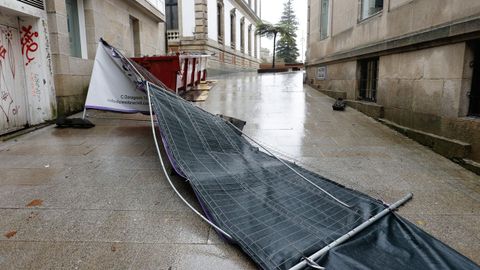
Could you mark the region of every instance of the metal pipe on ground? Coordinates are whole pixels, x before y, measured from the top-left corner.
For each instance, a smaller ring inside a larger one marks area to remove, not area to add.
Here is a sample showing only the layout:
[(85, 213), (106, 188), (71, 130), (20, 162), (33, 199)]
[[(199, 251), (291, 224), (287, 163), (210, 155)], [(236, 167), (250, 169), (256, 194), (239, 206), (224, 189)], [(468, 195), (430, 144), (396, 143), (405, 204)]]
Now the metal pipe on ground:
[(290, 268), (289, 270), (299, 270), (309, 265), (309, 263), (313, 262), (318, 259), (325, 254), (330, 250), (335, 247), (345, 242), (363, 230), (383, 217), (399, 207), (411, 199), (412, 199), (413, 195), (411, 192), (404, 197), (390, 206), (358, 226), (339, 238), (323, 248), (312, 255), (307, 260), (303, 260), (296, 265)]

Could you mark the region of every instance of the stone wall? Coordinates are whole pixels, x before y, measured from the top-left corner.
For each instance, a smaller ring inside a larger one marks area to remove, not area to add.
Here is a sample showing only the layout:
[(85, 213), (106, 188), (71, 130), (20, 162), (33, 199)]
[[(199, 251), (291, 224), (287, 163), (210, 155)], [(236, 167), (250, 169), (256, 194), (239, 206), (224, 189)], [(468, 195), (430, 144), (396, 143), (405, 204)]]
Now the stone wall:
[[(328, 28), (328, 36), (322, 40), (320, 36), (320, 1), (309, 0), (309, 29), (306, 66), (308, 83), (323, 92), (333, 97), (346, 97), (352, 107), (378, 111), (375, 117), (410, 130), (412, 134), (431, 135), (431, 139), (424, 139), (435, 144), (435, 138), (442, 137), (440, 141), (451, 140), (454, 145), (456, 140), (461, 141), (458, 145), (470, 144), (468, 158), (480, 162), (480, 118), (467, 117), (469, 102), (468, 92), (471, 88), (473, 52), (471, 46), (471, 41), (480, 40), (480, 1), (474, 0), (457, 1), (441, 0), (384, 0), (383, 10), (365, 19), (359, 17), (361, 0), (342, 0), (330, 1), (330, 18)], [(373, 58), (379, 58), (377, 97), (376, 103), (360, 102), (358, 99), (359, 75), (358, 60)], [(326, 67), (328, 73), (324, 81), (316, 78), (317, 67)]]
[(380, 58), (377, 103), (385, 106), (385, 117), (399, 124), (404, 125), (428, 132), (439, 134), (441, 130), (440, 121), (442, 117), (454, 118), (459, 116), (460, 106), (468, 108), (468, 104), (460, 104), (460, 96), (462, 92), (463, 75), (466, 43), (459, 43), (445, 46), (405, 53), (388, 55)]
[[(386, 55), (379, 58), (379, 68), (377, 98), (377, 102), (371, 105), (376, 107), (383, 106), (382, 118), (411, 129), (471, 144), (470, 152), (466, 157), (476, 161), (480, 161), (480, 119), (467, 117), (469, 103), (467, 93), (471, 86), (472, 69), (469, 64), (473, 60), (472, 53), (466, 41), (427, 49)], [(307, 67), (308, 83), (317, 89), (333, 97), (345, 97), (350, 100), (355, 100), (358, 95), (358, 74), (357, 61), (346, 62), (323, 65), (327, 68), (326, 80), (319, 80), (315, 78), (317, 66)]]
[(326, 92), (339, 92), (344, 94), (339, 95), (332, 93), (330, 94), (339, 97), (344, 96), (349, 99), (356, 99), (357, 80), (356, 76), (357, 68), (357, 63), (354, 61), (348, 61), (350, 62), (345, 62), (328, 65), (324, 65), (327, 69), (327, 75), (325, 80), (320, 80), (316, 77), (316, 73), (318, 66), (307, 68), (307, 78), (309, 78), (309, 83), (314, 85), (319, 90)]
[(331, 7), (331, 19), (329, 27), (329, 37), (322, 40), (320, 36), (320, 1), (309, 0), (311, 14), (309, 27), (308, 62), (315, 64), (327, 56), (376, 43), (381, 43), (387, 40), (443, 26), (455, 22), (460, 22), (467, 18), (476, 18), (480, 13), (480, 0), (418, 0), (412, 1), (400, 0), (384, 0), (384, 10), (364, 20), (359, 19), (360, 0), (342, 0), (330, 1)]
[(384, 106), (385, 118), (400, 125), (426, 132), (469, 143), (473, 146), (469, 157), (480, 162), (480, 119), (465, 117), (468, 111), (467, 93), (471, 86), (472, 69), (469, 65), (471, 56), (466, 42), (443, 46), (406, 53), (388, 55), (380, 58), (377, 103)]
[(65, 0), (47, 0), (46, 2), (51, 40), (52, 59), (54, 66), (54, 78), (56, 90), (58, 110), (59, 114), (67, 114), (82, 110), (87, 92), (96, 51), (99, 39), (103, 37), (108, 42), (119, 49), (128, 56), (134, 56), (130, 21), (132, 17), (139, 21), (139, 37), (141, 42), (137, 44), (141, 55), (152, 55), (165, 53), (165, 38), (162, 14), (142, 1), (112, 0), (83, 0), (85, 22), (86, 54), (82, 58), (72, 57), (70, 53)]

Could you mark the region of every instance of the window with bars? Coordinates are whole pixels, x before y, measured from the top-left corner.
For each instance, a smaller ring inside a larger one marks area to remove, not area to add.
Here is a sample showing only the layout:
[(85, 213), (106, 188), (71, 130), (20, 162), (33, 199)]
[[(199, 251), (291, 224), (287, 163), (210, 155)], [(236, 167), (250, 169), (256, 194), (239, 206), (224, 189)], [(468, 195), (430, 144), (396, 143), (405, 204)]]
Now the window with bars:
[(360, 71), (359, 90), (359, 100), (369, 101), (376, 102), (376, 96), (378, 81), (378, 68), (379, 58), (370, 58), (372, 59), (360, 60), (358, 63)]

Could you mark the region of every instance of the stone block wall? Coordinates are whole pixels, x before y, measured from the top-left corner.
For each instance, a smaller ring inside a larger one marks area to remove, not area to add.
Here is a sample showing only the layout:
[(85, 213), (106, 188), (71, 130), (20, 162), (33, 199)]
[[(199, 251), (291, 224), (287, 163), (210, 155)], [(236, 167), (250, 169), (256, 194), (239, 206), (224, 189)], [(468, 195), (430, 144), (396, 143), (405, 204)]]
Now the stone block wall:
[(460, 104), (460, 98), (462, 91), (462, 84), (468, 84), (468, 79), (463, 79), (466, 43), (459, 43), (411, 52), (395, 54), (380, 57), (377, 102), (385, 107), (385, 117), (397, 123), (427, 132), (439, 134), (441, 130), (440, 120), (445, 117), (454, 118), (461, 116), (461, 112), (465, 111), (464, 107), (468, 108), (468, 104)]
[[(466, 41), (458, 43), (440, 46), (420, 50), (388, 54), (379, 57), (379, 66), (377, 96), (377, 102), (371, 105), (383, 107), (383, 118), (394, 123), (412, 130), (460, 141), (471, 145), (470, 152), (468, 158), (480, 162), (480, 119), (467, 117), (469, 103), (467, 93), (471, 87), (472, 77), (472, 69), (469, 64), (473, 59), (472, 53)], [(357, 61), (349, 61), (339, 63), (323, 65), (327, 67), (326, 81), (315, 78), (318, 66), (312, 66), (307, 68), (308, 83), (317, 89), (333, 97), (338, 93), (344, 93), (349, 100), (355, 100), (358, 94), (358, 80), (359, 74)]]
[(326, 67), (327, 71), (326, 80), (320, 80), (316, 78), (316, 74), (318, 66), (311, 68), (307, 68), (307, 78), (309, 79), (309, 83), (314, 85), (314, 87), (321, 91), (336, 92), (340, 92), (345, 94), (346, 98), (351, 99), (356, 99), (357, 79), (357, 65), (356, 61), (348, 61), (350, 62), (345, 62), (328, 65), (321, 65)]
[(360, 0), (340, 0), (330, 1), (331, 15), (328, 38), (320, 39), (320, 1), (309, 0), (310, 7), (308, 49), (307, 61), (315, 63), (321, 62), (324, 57), (388, 40), (439, 27), (454, 22), (460, 22), (467, 18), (476, 18), (480, 12), (480, 0), (458, 0), (454, 1), (446, 0), (384, 0), (384, 7), (382, 11), (372, 16), (362, 20), (359, 16)]
[(56, 90), (58, 111), (60, 115), (67, 114), (82, 110), (87, 92), (99, 39), (103, 38), (114, 46), (118, 48), (127, 56), (134, 56), (134, 51), (132, 39), (132, 29), (130, 23), (131, 17), (139, 21), (139, 35), (140, 41), (139, 46), (141, 55), (152, 55), (165, 53), (165, 38), (162, 14), (140, 1), (116, 0), (83, 0), (85, 21), (86, 47), (86, 56), (79, 58), (70, 55), (69, 39), (67, 27), (67, 17), (65, 0), (47, 0), (46, 3), (51, 41), (52, 58), (54, 70), (54, 79)]

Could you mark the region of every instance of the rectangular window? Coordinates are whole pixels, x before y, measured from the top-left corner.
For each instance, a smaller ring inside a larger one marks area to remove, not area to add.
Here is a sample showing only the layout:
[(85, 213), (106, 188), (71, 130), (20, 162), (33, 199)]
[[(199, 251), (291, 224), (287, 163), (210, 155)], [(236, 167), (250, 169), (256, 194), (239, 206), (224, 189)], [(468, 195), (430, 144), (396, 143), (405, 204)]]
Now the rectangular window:
[(359, 89), (359, 99), (367, 101), (376, 102), (376, 96), (378, 81), (378, 66), (379, 58), (373, 58), (371, 59), (363, 60), (359, 61), (360, 74)]
[(320, 38), (323, 39), (327, 38), (329, 33), (328, 34), (329, 24), (329, 0), (321, 0), (321, 4), (320, 23)]
[(165, 4), (165, 10), (166, 14), (165, 14), (167, 30), (177, 30), (179, 29), (178, 24), (178, 0), (167, 0)]
[(469, 95), (469, 115), (474, 116), (480, 117), (480, 42), (475, 42), (472, 46), (474, 56), (473, 61), (471, 65), (473, 68), (473, 72), (472, 83)]
[(254, 57), (257, 58), (258, 54), (257, 52), (258, 48), (258, 44), (256, 43), (258, 43), (257, 39), (257, 35), (254, 35)]
[(252, 55), (251, 39), (252, 31), (252, 25), (249, 25), (248, 30), (248, 34), (247, 38), (248, 46), (247, 44), (248, 50), (248, 55)]
[(134, 57), (140, 57), (141, 55), (140, 42), (140, 27), (139, 20), (131, 16), (130, 17), (130, 26), (132, 38), (132, 46), (133, 52), (132, 52)]
[(361, 20), (365, 19), (383, 10), (384, 0), (361, 0)]
[(76, 57), (82, 57), (81, 46), (80, 33), (79, 18), (78, 5), (77, 0), (66, 0), (67, 22), (67, 30), (69, 35), (70, 55)]
[(245, 18), (243, 17), (240, 22), (240, 48), (241, 52), (245, 52), (245, 31), (244, 27), (245, 23), (244, 22)]
[(223, 10), (223, 3), (219, 2), (218, 4), (217, 2), (217, 32), (218, 42), (221, 44), (223, 44), (224, 21)]
[(230, 38), (231, 48), (234, 49), (236, 48), (236, 16), (235, 9), (233, 9), (230, 14)]

